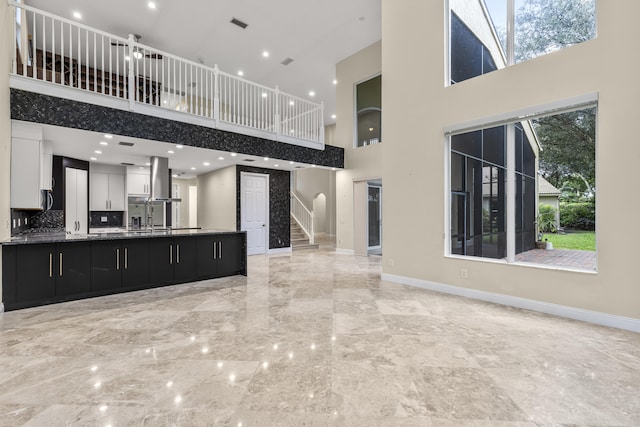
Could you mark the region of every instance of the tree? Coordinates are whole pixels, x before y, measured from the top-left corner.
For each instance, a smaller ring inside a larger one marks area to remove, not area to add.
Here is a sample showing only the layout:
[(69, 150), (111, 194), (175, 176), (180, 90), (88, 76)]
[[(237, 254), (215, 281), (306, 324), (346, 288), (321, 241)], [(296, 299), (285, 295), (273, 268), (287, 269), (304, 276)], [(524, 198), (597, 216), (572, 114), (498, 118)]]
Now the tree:
[(526, 0), (517, 10), (515, 20), (515, 60), (519, 62), (594, 38), (596, 30), (595, 25), (595, 0)]

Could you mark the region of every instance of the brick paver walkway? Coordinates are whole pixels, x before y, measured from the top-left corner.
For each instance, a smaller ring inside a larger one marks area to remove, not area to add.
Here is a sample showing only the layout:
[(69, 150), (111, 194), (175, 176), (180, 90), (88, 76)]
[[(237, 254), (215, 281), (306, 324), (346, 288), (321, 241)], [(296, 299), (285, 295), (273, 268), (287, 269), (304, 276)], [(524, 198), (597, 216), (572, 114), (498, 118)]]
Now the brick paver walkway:
[(540, 249), (534, 249), (516, 255), (516, 261), (558, 266), (583, 269), (592, 271), (596, 271), (596, 251), (590, 251), (555, 249), (550, 250)]

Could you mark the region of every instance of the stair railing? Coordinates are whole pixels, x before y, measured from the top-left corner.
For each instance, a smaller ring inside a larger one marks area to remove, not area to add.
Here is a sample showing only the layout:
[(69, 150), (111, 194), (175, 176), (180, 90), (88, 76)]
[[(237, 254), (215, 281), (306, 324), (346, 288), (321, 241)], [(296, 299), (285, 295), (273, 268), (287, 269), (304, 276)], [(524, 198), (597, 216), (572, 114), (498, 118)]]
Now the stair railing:
[(291, 198), (291, 215), (294, 219), (297, 222), (308, 237), (310, 244), (314, 244), (314, 213), (307, 208), (293, 191), (290, 192)]

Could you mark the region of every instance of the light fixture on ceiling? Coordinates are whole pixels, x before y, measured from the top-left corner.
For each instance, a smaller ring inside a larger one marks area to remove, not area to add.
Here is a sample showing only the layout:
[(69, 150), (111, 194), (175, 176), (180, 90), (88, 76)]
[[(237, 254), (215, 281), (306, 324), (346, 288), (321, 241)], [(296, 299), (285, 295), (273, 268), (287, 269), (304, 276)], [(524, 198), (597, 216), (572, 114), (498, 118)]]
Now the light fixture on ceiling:
[(73, 17), (76, 19), (81, 20), (82, 18), (82, 14), (80, 12), (76, 11), (73, 12)]
[(334, 85), (337, 85), (338, 83), (337, 79), (334, 79), (333, 82)]
[(177, 174), (173, 174), (172, 177), (174, 178), (178, 178), (179, 175)]
[(265, 51), (262, 52), (262, 56), (265, 58), (268, 58), (270, 56), (269, 52), (265, 50)]
[(244, 74), (243, 70), (239, 70), (237, 73), (237, 75), (241, 77), (245, 75)]
[(156, 3), (152, 1), (149, 1), (148, 4), (147, 3), (149, 9), (151, 9), (155, 10), (157, 7)]
[(177, 150), (178, 149), (182, 149), (183, 147), (183, 145), (176, 145)]
[(371, 126), (369, 129), (370, 132), (373, 132), (374, 130), (373, 126), (372, 128)]
[(290, 106), (294, 106), (295, 104), (295, 103), (292, 99), (289, 103)]
[(279, 164), (274, 164), (274, 167), (279, 167)]
[(262, 160), (267, 161), (270, 159), (268, 157), (263, 157), (265, 158)]
[(222, 161), (223, 159), (224, 161), (224, 157), (220, 156), (219, 158), (218, 156), (218, 160)]
[(133, 55), (135, 59), (140, 59), (144, 56), (143, 55), (140, 51), (135, 50), (137, 51), (134, 51)]
[(310, 91), (309, 94), (310, 97), (314, 97), (316, 95), (315, 91)]
[(336, 114), (334, 114), (330, 117), (333, 119), (336, 119), (337, 118)]
[(206, 166), (210, 166), (210, 162), (203, 162), (203, 165)]
[(332, 171), (336, 171), (336, 170), (335, 166), (333, 169), (332, 167)]
[(233, 157), (237, 156), (237, 153), (233, 152), (231, 154), (232, 158)]
[(107, 146), (108, 144), (108, 143), (104, 141), (100, 141), (99, 144), (103, 146)]
[(313, 164), (312, 167), (315, 168), (316, 166), (317, 165)]
[(91, 161), (95, 161), (98, 159), (95, 157), (91, 157), (90, 159)]
[(263, 98), (267, 98), (268, 96), (269, 95), (265, 92), (263, 92), (262, 95)]
[(173, 154), (176, 153), (172, 150), (168, 150), (167, 153), (169, 154)]
[(194, 167), (189, 168), (192, 170), (196, 170), (196, 168)]
[(151, 163), (150, 162), (146, 162), (145, 165), (147, 166), (151, 166)]
[(291, 161), (288, 163), (292, 165), (295, 163), (292, 161)]
[(102, 151), (98, 150), (95, 150), (94, 153), (97, 154), (102, 154)]
[(104, 138), (108, 139), (112, 139), (113, 137), (114, 136), (110, 134), (106, 134), (105, 133)]

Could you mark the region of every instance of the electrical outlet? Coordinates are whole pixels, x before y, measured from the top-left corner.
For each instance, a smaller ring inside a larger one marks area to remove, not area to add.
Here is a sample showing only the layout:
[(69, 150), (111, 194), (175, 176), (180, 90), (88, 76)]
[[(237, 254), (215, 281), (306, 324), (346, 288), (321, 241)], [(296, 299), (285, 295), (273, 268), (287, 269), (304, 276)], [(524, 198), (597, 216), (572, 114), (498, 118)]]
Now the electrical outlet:
[(15, 230), (16, 226), (16, 219), (14, 219), (16, 218), (12, 219), (12, 228), (14, 228)]
[(101, 220), (102, 223), (106, 223), (108, 220), (109, 219), (105, 216), (101, 216), (100, 220)]
[(465, 268), (461, 268), (460, 271), (460, 275), (462, 279), (468, 279), (468, 270)]

